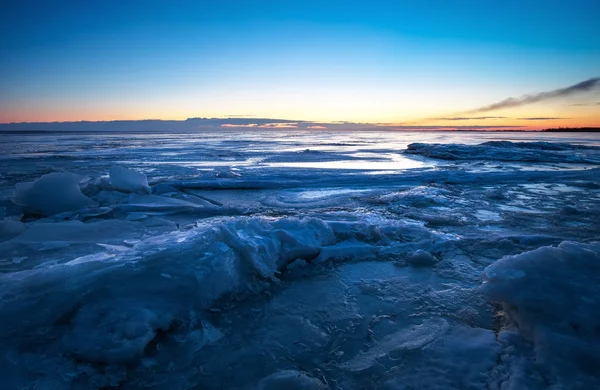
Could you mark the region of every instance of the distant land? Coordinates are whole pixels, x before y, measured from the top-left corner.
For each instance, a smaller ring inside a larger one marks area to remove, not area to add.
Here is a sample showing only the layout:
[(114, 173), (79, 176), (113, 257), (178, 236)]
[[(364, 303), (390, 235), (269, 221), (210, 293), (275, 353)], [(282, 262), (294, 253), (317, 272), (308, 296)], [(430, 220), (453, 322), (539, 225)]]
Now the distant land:
[(600, 132), (600, 127), (581, 127), (577, 128), (556, 128), (546, 129), (542, 131), (549, 132)]
[(230, 117), (226, 118), (189, 118), (185, 120), (160, 120), (156, 119), (136, 120), (49, 122), (0, 123), (0, 133), (39, 133), (58, 132), (81, 133), (120, 132), (183, 132), (249, 130), (318, 130), (341, 131), (508, 131), (513, 132), (520, 131), (577, 132), (600, 132), (600, 127), (562, 128), (554, 128), (542, 130), (515, 126), (480, 126), (476, 125), (454, 126), (430, 126), (407, 123), (403, 124), (341, 122), (322, 122), (267, 118), (249, 118)]

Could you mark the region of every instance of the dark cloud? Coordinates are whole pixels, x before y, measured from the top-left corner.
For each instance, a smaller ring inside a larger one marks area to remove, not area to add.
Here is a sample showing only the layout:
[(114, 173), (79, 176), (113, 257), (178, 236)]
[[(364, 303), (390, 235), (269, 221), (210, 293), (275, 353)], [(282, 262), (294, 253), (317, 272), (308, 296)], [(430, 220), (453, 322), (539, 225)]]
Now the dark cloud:
[(564, 119), (568, 119), (570, 118), (552, 117), (524, 117), (522, 118), (517, 118), (515, 119), (522, 120), (555, 120)]
[(430, 119), (435, 120), (439, 120), (458, 121), (476, 120), (497, 119), (506, 119), (506, 117), (500, 116), (481, 116), (477, 117), (446, 117), (430, 118)]
[(566, 97), (580, 93), (590, 91), (599, 87), (600, 87), (600, 77), (595, 77), (567, 87), (545, 92), (525, 96), (517, 98), (508, 98), (496, 103), (465, 112), (465, 114), (470, 114), (488, 112), (508, 108), (518, 107), (551, 99), (562, 97)]

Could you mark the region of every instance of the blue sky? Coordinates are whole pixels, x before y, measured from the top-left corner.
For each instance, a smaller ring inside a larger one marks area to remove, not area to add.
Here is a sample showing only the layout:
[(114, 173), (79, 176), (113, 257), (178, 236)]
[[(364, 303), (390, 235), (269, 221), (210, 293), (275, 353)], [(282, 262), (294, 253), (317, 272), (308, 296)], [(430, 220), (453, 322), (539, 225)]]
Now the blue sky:
[[(367, 1), (363, 2), (321, 1), (266, 1), (126, 2), (105, 1), (91, 2), (17, 2), (2, 5), (0, 35), (0, 121), (137, 119), (146, 118), (182, 119), (195, 116), (252, 115), (262, 117), (332, 121), (402, 122), (463, 111), (510, 97), (556, 89), (600, 75), (600, 1), (544, 1)], [(574, 111), (572, 103), (548, 104), (517, 111), (513, 116), (565, 116), (596, 120), (593, 113), (582, 105)], [(578, 96), (577, 104), (599, 100), (596, 93)]]

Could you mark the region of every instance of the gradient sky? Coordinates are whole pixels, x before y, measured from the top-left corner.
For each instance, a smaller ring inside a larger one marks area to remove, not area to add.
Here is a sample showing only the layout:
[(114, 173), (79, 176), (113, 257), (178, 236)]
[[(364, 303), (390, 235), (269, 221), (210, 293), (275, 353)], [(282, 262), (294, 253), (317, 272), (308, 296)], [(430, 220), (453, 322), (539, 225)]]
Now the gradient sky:
[[(484, 114), (498, 118), (456, 120), (458, 114), (511, 97), (559, 89), (600, 75), (600, 0), (465, 1), (173, 1), (169, 2), (80, 1), (24, 1), (3, 2), (0, 9), (0, 122), (94, 120), (245, 116), (321, 121), (344, 121), (430, 125), (508, 125), (535, 128), (561, 126), (600, 126), (599, 88), (564, 99), (556, 99)], [(519, 118), (557, 118), (544, 120)]]

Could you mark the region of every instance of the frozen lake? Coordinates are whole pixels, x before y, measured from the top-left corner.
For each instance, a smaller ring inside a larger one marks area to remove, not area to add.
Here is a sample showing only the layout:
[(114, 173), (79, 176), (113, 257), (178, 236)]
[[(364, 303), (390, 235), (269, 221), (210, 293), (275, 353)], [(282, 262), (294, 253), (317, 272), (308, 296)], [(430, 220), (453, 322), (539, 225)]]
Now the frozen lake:
[(600, 381), (600, 133), (437, 132), (282, 132), (278, 130), (181, 134), (125, 133), (0, 134), (0, 339), (0, 374), (4, 388), (301, 389), (546, 389), (591, 389)]

